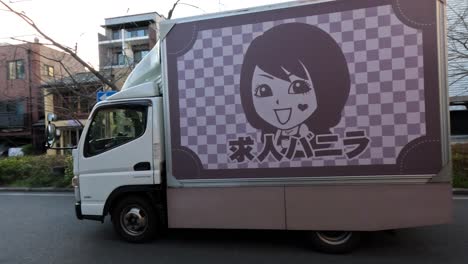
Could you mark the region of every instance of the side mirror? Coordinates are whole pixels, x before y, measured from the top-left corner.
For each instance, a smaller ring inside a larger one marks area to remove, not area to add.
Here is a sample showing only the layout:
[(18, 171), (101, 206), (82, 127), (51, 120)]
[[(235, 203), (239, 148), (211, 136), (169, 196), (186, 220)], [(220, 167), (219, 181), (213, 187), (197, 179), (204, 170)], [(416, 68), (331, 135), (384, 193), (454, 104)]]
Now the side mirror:
[(48, 147), (50, 147), (54, 144), (56, 139), (60, 136), (60, 130), (57, 130), (54, 124), (50, 123), (49, 123), (47, 127), (47, 143)]
[(56, 140), (60, 138), (61, 134), (61, 130), (57, 128), (56, 128), (55, 124), (51, 123), (54, 121), (57, 121), (57, 117), (56, 115), (52, 113), (48, 113), (47, 117), (48, 125), (47, 123), (46, 136), (46, 148), (50, 149), (61, 150), (67, 150), (76, 148), (76, 146), (72, 147), (53, 147), (54, 144)]

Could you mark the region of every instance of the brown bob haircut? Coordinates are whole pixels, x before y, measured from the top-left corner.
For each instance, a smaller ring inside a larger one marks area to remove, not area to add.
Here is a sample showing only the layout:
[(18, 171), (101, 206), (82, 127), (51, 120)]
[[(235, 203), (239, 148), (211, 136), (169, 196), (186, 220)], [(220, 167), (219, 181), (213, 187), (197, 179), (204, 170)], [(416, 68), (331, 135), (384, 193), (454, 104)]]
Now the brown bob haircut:
[(262, 119), (256, 112), (253, 103), (253, 93), (252, 82), (254, 70), (257, 66), (267, 73), (284, 80), (289, 81), (288, 76), (282, 69), (282, 67), (293, 74), (307, 80), (307, 75), (303, 68), (302, 63), (308, 71), (311, 77), (317, 101), (317, 109), (305, 122), (310, 131), (316, 134), (330, 134), (330, 129), (338, 124), (341, 118), (341, 113), (349, 95), (350, 87), (350, 78), (346, 60), (342, 50), (330, 35), (317, 27), (302, 23), (288, 23), (275, 26), (252, 41), (245, 55), (241, 71), (240, 86), (240, 93), (243, 109), (250, 124), (254, 127), (261, 130), (263, 134), (268, 133), (273, 133), (278, 129)]

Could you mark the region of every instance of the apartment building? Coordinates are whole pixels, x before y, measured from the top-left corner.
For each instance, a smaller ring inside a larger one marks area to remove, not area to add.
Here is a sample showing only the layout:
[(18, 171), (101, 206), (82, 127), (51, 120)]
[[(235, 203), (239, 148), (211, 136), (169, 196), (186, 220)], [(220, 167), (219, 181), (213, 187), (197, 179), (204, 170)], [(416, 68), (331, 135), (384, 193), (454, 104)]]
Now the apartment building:
[(0, 45), (0, 152), (4, 152), (9, 147), (15, 147), (27, 144), (33, 144), (34, 148), (39, 151), (44, 149), (44, 106), (42, 94), (40, 89), (41, 85), (49, 81), (62, 78), (67, 74), (64, 68), (64, 66), (71, 72), (83, 71), (85, 69), (70, 56), (60, 51), (39, 44), (37, 39), (35, 43), (31, 43), (14, 45), (6, 44)]
[(153, 48), (159, 38), (158, 33), (159, 22), (165, 18), (154, 11), (149, 13), (137, 14), (110, 18), (106, 18), (103, 26), (105, 34), (98, 34), (99, 60), (100, 70), (112, 70), (116, 86), (120, 88), (123, 84), (126, 78), (135, 65)]

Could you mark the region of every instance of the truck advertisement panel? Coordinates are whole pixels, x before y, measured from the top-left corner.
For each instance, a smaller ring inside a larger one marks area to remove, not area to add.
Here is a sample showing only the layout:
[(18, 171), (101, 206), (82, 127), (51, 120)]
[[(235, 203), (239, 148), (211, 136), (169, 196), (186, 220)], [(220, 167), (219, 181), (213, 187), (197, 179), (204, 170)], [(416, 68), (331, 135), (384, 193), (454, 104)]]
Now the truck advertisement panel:
[(437, 174), (442, 168), (440, 100), (436, 1), (358, 0), (324, 2), (202, 20), (176, 23), (166, 37), (167, 87), (170, 116), (171, 174), (178, 180), (274, 178), (373, 175), (402, 175)]

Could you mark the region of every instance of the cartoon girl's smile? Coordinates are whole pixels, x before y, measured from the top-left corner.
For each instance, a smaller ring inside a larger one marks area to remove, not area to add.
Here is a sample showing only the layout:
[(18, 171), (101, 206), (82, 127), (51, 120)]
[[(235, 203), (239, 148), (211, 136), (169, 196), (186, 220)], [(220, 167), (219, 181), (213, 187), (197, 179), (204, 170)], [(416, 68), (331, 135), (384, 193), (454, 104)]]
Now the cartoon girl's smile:
[(291, 108), (285, 108), (281, 109), (274, 109), (276, 116), (280, 124), (284, 125), (290, 120), (291, 114)]

